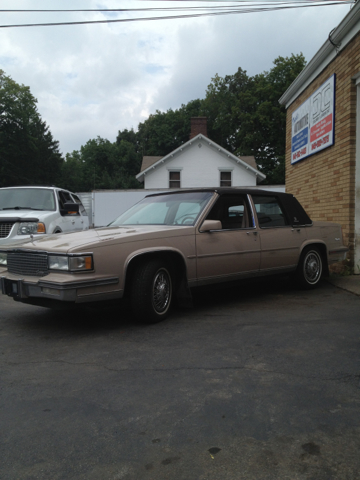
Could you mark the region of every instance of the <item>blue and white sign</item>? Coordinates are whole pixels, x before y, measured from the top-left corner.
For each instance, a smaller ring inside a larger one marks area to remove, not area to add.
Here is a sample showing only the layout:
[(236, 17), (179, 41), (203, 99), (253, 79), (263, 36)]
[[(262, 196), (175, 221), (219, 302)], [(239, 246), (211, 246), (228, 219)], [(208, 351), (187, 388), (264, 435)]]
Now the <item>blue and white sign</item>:
[(291, 165), (334, 144), (335, 106), (335, 73), (296, 110), (292, 113), (292, 134), (291, 157)]

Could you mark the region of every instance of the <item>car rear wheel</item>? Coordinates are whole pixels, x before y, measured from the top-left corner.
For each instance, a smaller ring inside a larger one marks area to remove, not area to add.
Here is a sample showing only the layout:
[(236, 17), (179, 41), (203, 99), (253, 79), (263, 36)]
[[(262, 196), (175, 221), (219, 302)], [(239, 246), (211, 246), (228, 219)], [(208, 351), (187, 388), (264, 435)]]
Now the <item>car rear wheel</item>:
[(296, 274), (296, 278), (299, 285), (303, 288), (309, 289), (315, 287), (319, 282), (321, 278), (323, 270), (323, 262), (321, 254), (318, 248), (314, 247), (307, 247), (302, 253)]
[(173, 296), (173, 283), (170, 271), (166, 264), (159, 260), (151, 260), (141, 265), (135, 270), (132, 278), (131, 293), (131, 306), (133, 315), (140, 321), (148, 323), (156, 323), (166, 318), (170, 312)]

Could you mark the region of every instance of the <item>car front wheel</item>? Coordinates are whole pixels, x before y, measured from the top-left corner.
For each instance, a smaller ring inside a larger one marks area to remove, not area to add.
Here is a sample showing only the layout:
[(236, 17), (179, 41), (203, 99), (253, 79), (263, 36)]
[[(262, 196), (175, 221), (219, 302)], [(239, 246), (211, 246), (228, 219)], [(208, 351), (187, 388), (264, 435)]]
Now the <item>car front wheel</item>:
[(144, 264), (139, 266), (135, 271), (133, 276), (131, 290), (131, 306), (133, 315), (138, 319), (147, 323), (155, 323), (166, 318), (170, 312), (173, 295), (173, 283), (170, 271), (164, 262), (157, 260), (151, 260)]
[(298, 283), (303, 288), (308, 288), (306, 289), (314, 288), (319, 282), (321, 278), (323, 270), (323, 263), (321, 254), (317, 247), (307, 247), (303, 252), (301, 256), (296, 275)]

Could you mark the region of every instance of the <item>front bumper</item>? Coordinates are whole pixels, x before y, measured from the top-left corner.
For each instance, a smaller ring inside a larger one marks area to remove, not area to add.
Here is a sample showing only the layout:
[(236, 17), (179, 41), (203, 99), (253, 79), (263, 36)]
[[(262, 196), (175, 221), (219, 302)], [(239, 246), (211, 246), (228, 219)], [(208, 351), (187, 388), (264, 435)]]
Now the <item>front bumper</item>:
[(118, 289), (119, 278), (115, 277), (92, 280), (63, 283), (57, 283), (44, 280), (38, 280), (35, 284), (24, 279), (0, 276), (0, 288), (2, 294), (12, 297), (16, 300), (21, 301), (26, 301), (30, 299), (50, 299), (62, 302), (66, 302), (83, 303), (118, 298), (122, 298), (123, 294), (123, 290)]

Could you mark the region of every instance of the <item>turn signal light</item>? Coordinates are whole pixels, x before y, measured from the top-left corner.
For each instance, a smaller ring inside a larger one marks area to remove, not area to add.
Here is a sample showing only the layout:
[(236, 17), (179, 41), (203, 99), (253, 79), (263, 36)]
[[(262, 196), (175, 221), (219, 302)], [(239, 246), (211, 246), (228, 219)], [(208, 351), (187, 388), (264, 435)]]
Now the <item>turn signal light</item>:
[(40, 222), (39, 222), (37, 226), (37, 233), (43, 234), (47, 232), (46, 231), (45, 224)]

